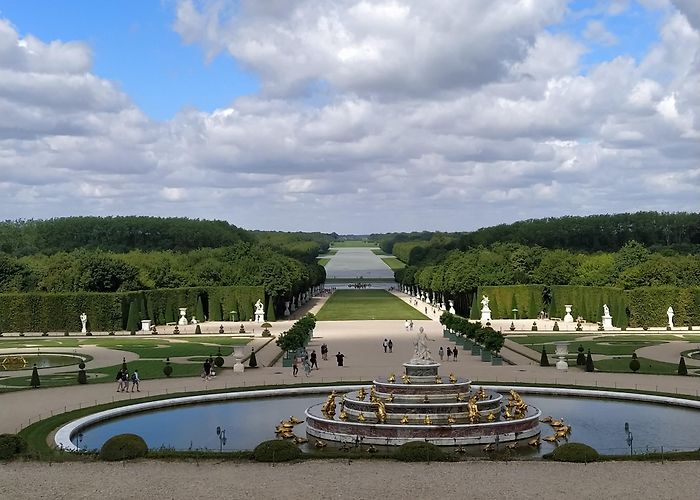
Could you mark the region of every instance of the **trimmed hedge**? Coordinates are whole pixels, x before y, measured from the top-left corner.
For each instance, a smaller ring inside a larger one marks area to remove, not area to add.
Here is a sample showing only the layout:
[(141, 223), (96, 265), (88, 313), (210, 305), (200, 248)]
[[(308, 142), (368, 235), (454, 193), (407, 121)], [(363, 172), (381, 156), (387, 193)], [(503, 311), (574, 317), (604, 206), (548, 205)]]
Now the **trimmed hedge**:
[(139, 458), (146, 456), (148, 449), (146, 442), (140, 436), (133, 434), (119, 434), (108, 439), (103, 445), (99, 453), (99, 459), (106, 461), (115, 461)]
[(518, 318), (537, 318), (538, 314), (544, 309), (543, 298), (545, 289), (545, 285), (509, 285), (507, 286), (482, 286), (478, 287), (472, 306), (470, 314), (471, 319), (480, 319), (482, 306), (481, 303), (482, 296), (485, 295), (490, 299), (489, 306), (492, 318), (497, 319), (504, 319), (513, 317), (512, 309), (518, 308)]
[(230, 311), (237, 310), (237, 319), (248, 319), (253, 317), (254, 303), (259, 299), (265, 299), (264, 288), (260, 286), (232, 286), (228, 287), (199, 287), (164, 289), (130, 292), (104, 293), (10, 293), (0, 294), (0, 331), (71, 331), (81, 326), (79, 316), (83, 311), (88, 315), (88, 331), (139, 330), (141, 319), (152, 319), (155, 325), (178, 321), (180, 307), (188, 307), (188, 317), (195, 313), (198, 301), (210, 320), (228, 320)]
[(263, 462), (281, 462), (294, 460), (301, 458), (301, 452), (297, 446), (290, 441), (280, 440), (269, 440), (261, 443), (254, 449), (253, 456), (256, 461)]
[(682, 288), (667, 286), (658, 287), (646, 287), (638, 288), (628, 291), (630, 318), (630, 325), (634, 327), (645, 327), (664, 326), (668, 324), (667, 310), (669, 306), (673, 307), (674, 313), (674, 326), (700, 325), (700, 288)]
[(0, 460), (10, 459), (26, 451), (27, 447), (27, 443), (21, 436), (14, 434), (0, 434)]
[(543, 458), (561, 462), (565, 462), (586, 463), (598, 461), (599, 456), (598, 452), (593, 448), (585, 444), (572, 442), (570, 443), (566, 443), (554, 449), (551, 453), (543, 455)]
[(431, 443), (423, 441), (411, 441), (400, 446), (394, 451), (393, 456), (396, 460), (408, 462), (442, 461), (446, 459), (445, 453), (437, 446)]
[(551, 300), (548, 309), (550, 317), (565, 317), (565, 304), (573, 304), (572, 314), (575, 318), (579, 316), (590, 322), (600, 322), (603, 314), (603, 305), (608, 304), (615, 327), (628, 327), (627, 313), (628, 297), (623, 289), (607, 287), (564, 285), (555, 285), (550, 287)]

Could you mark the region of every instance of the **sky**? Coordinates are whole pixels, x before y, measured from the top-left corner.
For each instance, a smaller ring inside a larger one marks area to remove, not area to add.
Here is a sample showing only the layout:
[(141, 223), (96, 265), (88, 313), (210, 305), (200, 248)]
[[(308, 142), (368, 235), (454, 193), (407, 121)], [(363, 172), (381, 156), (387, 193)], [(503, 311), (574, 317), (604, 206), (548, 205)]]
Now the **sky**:
[(341, 234), (404, 231), (463, 231), (530, 218), (640, 211), (700, 211), (700, 3), (695, 0), (469, 0), (239, 0), (123, 0), (119, 2), (0, 0), (0, 219), (40, 219), (78, 215), (154, 215), (226, 220), (245, 229), (336, 232)]

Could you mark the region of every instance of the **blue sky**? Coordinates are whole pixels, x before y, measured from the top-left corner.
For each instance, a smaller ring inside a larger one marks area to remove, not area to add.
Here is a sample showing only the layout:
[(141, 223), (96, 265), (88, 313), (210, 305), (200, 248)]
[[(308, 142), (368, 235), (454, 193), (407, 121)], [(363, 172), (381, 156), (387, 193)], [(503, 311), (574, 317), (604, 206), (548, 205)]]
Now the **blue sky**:
[(154, 119), (161, 120), (170, 118), (183, 107), (192, 107), (205, 111), (228, 105), (236, 96), (254, 93), (259, 86), (255, 76), (239, 67), (231, 57), (221, 54), (209, 62), (205, 61), (201, 50), (195, 46), (186, 46), (172, 28), (175, 2), (151, 0), (76, 0), (55, 1), (34, 0), (0, 0), (0, 17), (7, 17), (15, 26), (21, 35), (31, 34), (43, 40), (83, 41), (92, 48), (95, 74), (118, 83), (137, 105)]
[(0, 0), (0, 212), (3, 218), (42, 218), (76, 215), (148, 215), (224, 219), (245, 228), (357, 233), (424, 230), (458, 231), (529, 218), (640, 211), (700, 211), (700, 65), (700, 3), (696, 0), (439, 0), (286, 0)]

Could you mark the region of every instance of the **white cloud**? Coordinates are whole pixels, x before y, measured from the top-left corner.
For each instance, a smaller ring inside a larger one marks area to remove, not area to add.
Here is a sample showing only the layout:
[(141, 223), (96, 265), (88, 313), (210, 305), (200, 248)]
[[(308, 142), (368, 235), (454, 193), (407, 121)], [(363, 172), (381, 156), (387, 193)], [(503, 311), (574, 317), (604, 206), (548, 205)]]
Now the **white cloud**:
[(587, 23), (583, 35), (586, 39), (599, 44), (608, 46), (615, 45), (618, 41), (617, 37), (612, 33), (606, 29), (605, 25), (600, 21), (596, 20), (592, 20)]
[[(7, 217), (41, 217), (87, 213), (135, 213), (227, 219), (243, 227), (358, 232), (424, 229), (457, 230), (528, 217), (638, 210), (697, 210), (700, 188), (698, 133), (700, 129), (700, 38), (688, 15), (670, 9), (659, 30), (660, 39), (639, 62), (621, 55), (580, 72), (579, 59), (589, 48), (568, 35), (544, 29), (565, 16), (566, 2), (447, 2), (436, 5), (421, 1), (344, 1), (250, 2), (231, 12), (222, 2), (179, 2), (175, 27), (186, 43), (198, 43), (209, 58), (223, 50), (261, 77), (262, 93), (243, 97), (211, 113), (188, 109), (162, 124), (150, 121), (116, 85), (91, 73), (89, 49), (82, 43), (44, 42), (28, 36), (21, 40), (9, 22), (0, 23), (0, 211)], [(588, 24), (591, 40), (605, 40), (605, 27)], [(66, 71), (57, 71), (54, 61), (62, 61)], [(625, 15), (621, 1), (613, 14)]]

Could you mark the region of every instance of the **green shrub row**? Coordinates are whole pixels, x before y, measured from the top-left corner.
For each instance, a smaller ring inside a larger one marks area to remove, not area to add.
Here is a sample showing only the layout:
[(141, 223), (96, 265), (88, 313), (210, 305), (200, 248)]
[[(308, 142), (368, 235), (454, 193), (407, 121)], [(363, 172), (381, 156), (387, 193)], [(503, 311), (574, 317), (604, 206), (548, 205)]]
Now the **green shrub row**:
[(278, 440), (268, 440), (270, 441), (265, 441), (256, 446), (253, 452), (253, 456), (256, 461), (263, 462), (280, 462), (294, 460), (301, 457), (301, 452), (297, 446), (292, 441)]
[(27, 443), (21, 436), (14, 434), (0, 434), (0, 460), (5, 460), (13, 458), (15, 456), (25, 452), (27, 448)]
[(628, 296), (624, 290), (617, 288), (607, 287), (564, 285), (555, 285), (550, 287), (551, 299), (548, 310), (549, 316), (563, 318), (565, 314), (565, 304), (573, 304), (572, 315), (576, 319), (579, 315), (589, 322), (600, 322), (603, 312), (603, 305), (608, 304), (615, 327), (624, 327), (628, 326), (627, 308), (628, 304)]
[(254, 303), (259, 299), (265, 299), (263, 286), (233, 286), (228, 287), (203, 287), (160, 289), (134, 292), (96, 293), (81, 292), (73, 293), (12, 293), (0, 294), (0, 331), (79, 331), (81, 324), (79, 317), (83, 311), (88, 315), (88, 329), (98, 331), (123, 330), (139, 330), (141, 319), (151, 319), (156, 325), (178, 321), (180, 307), (188, 307), (187, 317), (198, 314), (197, 319), (201, 321), (204, 314), (212, 321), (228, 320), (230, 311), (237, 311), (236, 320), (243, 321), (251, 319), (254, 314)]
[(291, 328), (281, 334), (276, 341), (277, 346), (283, 351), (294, 351), (303, 347), (309, 340), (312, 331), (315, 327), (316, 321), (314, 314), (309, 313), (293, 324)]
[(501, 332), (496, 331), (490, 327), (483, 327), (480, 322), (471, 322), (466, 319), (448, 312), (444, 312), (441, 316), (439, 321), (446, 328), (461, 336), (465, 337), (484, 347), (488, 351), (494, 353), (499, 353), (504, 344), (505, 340)]
[(663, 287), (646, 287), (634, 289), (628, 292), (629, 302), (630, 326), (645, 327), (665, 325), (668, 321), (667, 310), (669, 306), (673, 307), (674, 313), (674, 326), (700, 325), (700, 288), (682, 288), (665, 286)]
[(477, 292), (474, 298), (470, 315), (471, 319), (479, 319), (481, 316), (481, 301), (484, 294), (489, 298), (489, 306), (492, 318), (496, 319), (505, 318), (513, 318), (513, 309), (518, 309), (517, 318), (536, 318), (539, 313), (543, 310), (543, 297), (545, 288), (544, 285), (510, 285), (506, 286), (482, 286), (478, 287)]
[(148, 452), (148, 448), (146, 443), (140, 436), (133, 434), (120, 434), (112, 437), (105, 442), (102, 446), (99, 453), (99, 459), (106, 461), (118, 461), (144, 457)]

